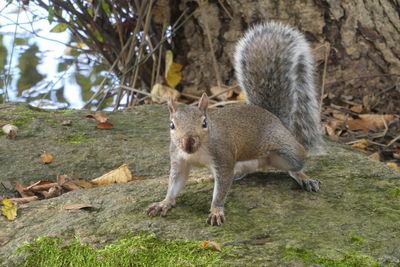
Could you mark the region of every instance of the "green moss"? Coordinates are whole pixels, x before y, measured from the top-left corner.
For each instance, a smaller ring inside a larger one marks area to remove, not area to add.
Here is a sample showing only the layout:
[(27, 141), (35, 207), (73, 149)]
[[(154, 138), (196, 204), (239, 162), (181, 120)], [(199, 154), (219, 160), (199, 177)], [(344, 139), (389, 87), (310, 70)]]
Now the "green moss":
[(71, 134), (73, 135), (69, 135), (64, 138), (59, 140), (62, 143), (79, 144), (81, 143), (90, 141), (91, 139), (85, 137), (85, 134)]
[(388, 192), (390, 198), (393, 198), (400, 199), (400, 187), (394, 187), (396, 188), (389, 189)]
[(339, 251), (344, 255), (339, 258), (332, 258), (324, 256), (319, 255), (315, 252), (311, 250), (299, 248), (286, 248), (285, 251), (285, 258), (298, 258), (302, 260), (308, 264), (319, 264), (323, 266), (336, 267), (357, 267), (361, 266), (366, 267), (374, 267), (385, 266), (376, 259), (370, 256), (361, 253), (357, 251)]
[(57, 266), (81, 266), (79, 267), (92, 266), (211, 266), (221, 259), (224, 254), (216, 251), (208, 247), (203, 248), (199, 242), (184, 240), (171, 240), (161, 239), (153, 235), (145, 235), (141, 234), (118, 240), (113, 243), (101, 248), (95, 248), (88, 244), (81, 243), (77, 237), (70, 245), (63, 245), (62, 240), (58, 238), (42, 237), (38, 238), (31, 242), (23, 244), (17, 251), (17, 255), (22, 256), (23, 259), (19, 266), (44, 266), (48, 267)]
[(10, 124), (17, 126), (21, 126), (31, 122), (32, 120), (32, 118), (28, 117), (22, 117), (18, 119), (10, 122)]

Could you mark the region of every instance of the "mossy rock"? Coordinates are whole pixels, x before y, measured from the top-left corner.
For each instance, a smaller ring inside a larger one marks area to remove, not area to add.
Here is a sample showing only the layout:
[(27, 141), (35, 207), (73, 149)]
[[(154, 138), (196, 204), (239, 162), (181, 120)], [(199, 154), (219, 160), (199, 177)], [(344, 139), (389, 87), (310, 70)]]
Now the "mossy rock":
[[(220, 227), (212, 227), (205, 224), (212, 196), (213, 180), (208, 171), (203, 169), (194, 169), (183, 193), (178, 199), (178, 206), (170, 211), (167, 217), (148, 218), (143, 212), (149, 204), (163, 199), (166, 191), (169, 166), (168, 145), (168, 114), (165, 106), (141, 106), (130, 110), (108, 113), (109, 119), (114, 125), (114, 129), (107, 130), (97, 129), (95, 121), (84, 117), (91, 112), (82, 110), (63, 112), (45, 111), (33, 109), (24, 104), (9, 104), (0, 106), (0, 122), (19, 121), (23, 118), (30, 118), (18, 126), (20, 130), (15, 140), (8, 140), (5, 135), (0, 135), (0, 181), (27, 183), (31, 181), (54, 179), (59, 174), (67, 174), (75, 178), (95, 178), (126, 163), (135, 176), (145, 177), (145, 180), (69, 192), (56, 198), (34, 202), (19, 208), (16, 221), (8, 221), (4, 216), (0, 216), (0, 263), (9, 264), (20, 258), (10, 257), (23, 242), (45, 236), (56, 237), (68, 243), (79, 237), (82, 243), (97, 245), (107, 244), (132, 233), (142, 232), (150, 235), (154, 233), (161, 239), (219, 242), (223, 248), (231, 248), (231, 252), (223, 256), (219, 264), (238, 266), (306, 266), (312, 264), (326, 265), (335, 261), (340, 266), (376, 266), (380, 264), (396, 266), (400, 264), (400, 200), (398, 192), (400, 185), (400, 172), (390, 169), (381, 163), (370, 159), (363, 153), (335, 143), (328, 142), (326, 155), (310, 158), (307, 164), (307, 174), (322, 181), (321, 191), (317, 193), (302, 192), (286, 173), (272, 171), (267, 173), (255, 173), (235, 182), (230, 190), (226, 206), (226, 223)], [(74, 203), (95, 205), (95, 209), (68, 211), (62, 207)], [(46, 165), (41, 162), (39, 156), (42, 150), (54, 156), (54, 162)], [(71, 119), (72, 127), (53, 123)], [(0, 186), (0, 195), (12, 194), (11, 190)], [(79, 142), (66, 142), (71, 136), (78, 137)]]

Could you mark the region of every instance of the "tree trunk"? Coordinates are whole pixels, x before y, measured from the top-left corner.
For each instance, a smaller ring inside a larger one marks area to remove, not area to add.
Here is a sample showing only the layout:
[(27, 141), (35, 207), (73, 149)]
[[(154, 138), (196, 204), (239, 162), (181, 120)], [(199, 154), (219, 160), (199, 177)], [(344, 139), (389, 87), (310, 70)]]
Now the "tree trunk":
[[(376, 94), (393, 85), (400, 76), (400, 2), (396, 0), (359, 0), (353, 1), (331, 0), (298, 0), (276, 1), (228, 0), (210, 0), (203, 5), (198, 6), (199, 1), (181, 0), (176, 2), (181, 12), (187, 9), (194, 11), (194, 15), (186, 24), (176, 39), (179, 43), (175, 52), (185, 61), (184, 78), (182, 84), (184, 92), (198, 94), (217, 84), (218, 75), (223, 84), (231, 85), (236, 83), (232, 63), (234, 47), (236, 42), (247, 28), (256, 23), (268, 20), (275, 20), (297, 27), (304, 33), (314, 48), (319, 80), (321, 85), (324, 64), (325, 52), (329, 50), (329, 57), (325, 83), (325, 92), (357, 96)], [(207, 39), (208, 33), (212, 40), (212, 50)], [(217, 74), (213, 63), (214, 55), (217, 62)], [(399, 107), (387, 107), (391, 110)]]

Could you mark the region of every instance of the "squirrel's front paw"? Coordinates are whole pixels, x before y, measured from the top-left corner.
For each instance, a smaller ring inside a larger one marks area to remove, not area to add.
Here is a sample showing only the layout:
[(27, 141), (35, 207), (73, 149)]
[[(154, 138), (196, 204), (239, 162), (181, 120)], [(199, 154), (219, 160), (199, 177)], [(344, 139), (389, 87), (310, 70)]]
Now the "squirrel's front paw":
[(211, 208), (211, 211), (206, 222), (211, 225), (214, 226), (220, 226), (225, 220), (223, 208)]
[(175, 204), (169, 201), (167, 201), (163, 200), (165, 201), (155, 203), (149, 206), (145, 213), (150, 216), (157, 216), (160, 212), (161, 214), (161, 216), (166, 216), (169, 209), (176, 205)]

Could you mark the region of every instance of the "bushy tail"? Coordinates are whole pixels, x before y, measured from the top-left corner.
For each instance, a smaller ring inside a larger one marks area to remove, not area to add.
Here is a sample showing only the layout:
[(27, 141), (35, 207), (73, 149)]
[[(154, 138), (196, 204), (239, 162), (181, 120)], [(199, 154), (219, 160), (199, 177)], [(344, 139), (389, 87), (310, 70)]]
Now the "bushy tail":
[(320, 105), (314, 83), (314, 61), (308, 44), (304, 37), (299, 31), (279, 23), (270, 22), (255, 26), (247, 31), (244, 36), (237, 44), (234, 57), (236, 74), (240, 87), (249, 103), (260, 106), (275, 114), (307, 150), (316, 150), (322, 143), (320, 125)]

